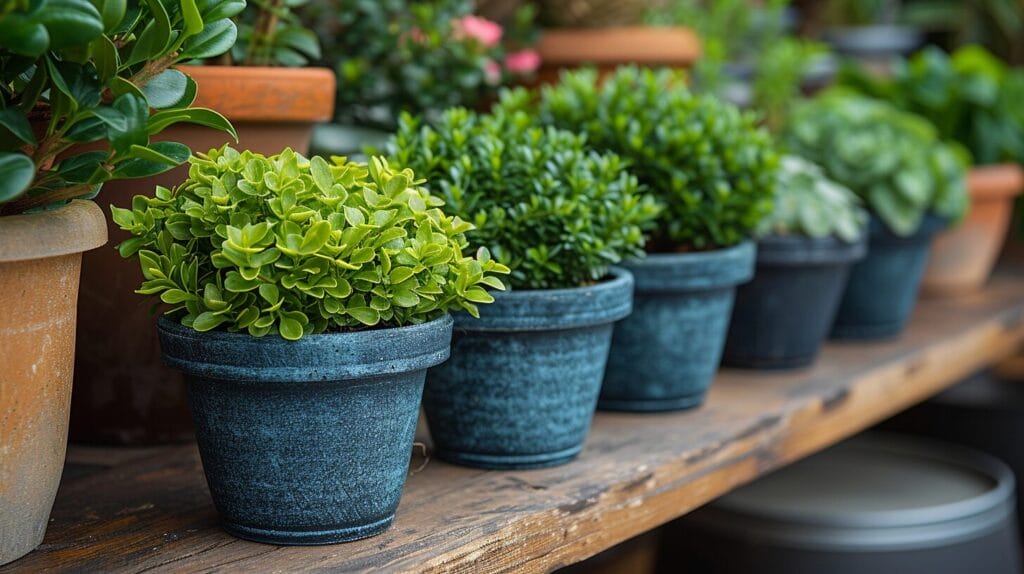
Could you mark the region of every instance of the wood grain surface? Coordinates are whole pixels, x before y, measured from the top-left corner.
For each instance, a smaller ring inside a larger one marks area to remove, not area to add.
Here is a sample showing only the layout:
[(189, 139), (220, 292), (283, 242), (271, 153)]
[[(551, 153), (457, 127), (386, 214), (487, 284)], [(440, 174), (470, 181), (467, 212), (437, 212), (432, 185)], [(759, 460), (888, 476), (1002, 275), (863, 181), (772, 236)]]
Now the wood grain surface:
[(276, 547), (238, 540), (219, 530), (195, 446), (123, 451), (73, 447), (43, 547), (0, 572), (294, 571), (298, 570), (400, 572), (542, 572), (579, 561), (677, 517), (758, 476), (828, 446), (942, 390), (967, 375), (1021, 349), (1024, 342), (1024, 274), (1003, 272), (982, 292), (957, 298), (922, 301), (907, 332), (896, 342), (828, 345), (816, 367), (793, 373), (722, 371), (704, 408), (684, 413), (643, 415), (598, 413), (582, 456), (567, 466), (536, 471), (503, 472), (472, 470), (414, 456), (412, 468), (423, 467), (409, 478), (394, 526), (381, 536), (349, 544), (315, 547)]

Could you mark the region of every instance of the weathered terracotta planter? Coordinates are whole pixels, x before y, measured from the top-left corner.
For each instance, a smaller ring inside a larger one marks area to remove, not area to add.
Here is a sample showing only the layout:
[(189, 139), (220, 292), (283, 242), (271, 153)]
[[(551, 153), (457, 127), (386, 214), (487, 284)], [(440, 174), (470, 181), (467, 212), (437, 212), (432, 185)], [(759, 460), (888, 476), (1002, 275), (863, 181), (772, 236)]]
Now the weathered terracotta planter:
[(76, 200), (64, 208), (35, 214), (0, 218), (0, 335), (0, 565), (24, 556), (42, 542), (62, 471), (65, 455), (75, 347), (75, 320), (82, 252), (104, 245), (107, 237), (104, 213), (95, 203)]
[[(163, 367), (149, 304), (134, 293), (143, 279), (136, 263), (124, 261), (114, 249), (103, 249), (86, 255), (81, 287), (82, 297), (78, 335), (81, 347), (75, 366), (76, 383), (71, 418), (71, 441), (99, 443), (152, 444), (189, 440), (192, 435), (185, 388), (181, 374)], [(201, 66), (181, 68), (198, 83), (198, 96), (195, 105), (216, 109), (231, 120), (239, 135), (238, 148), (270, 154), (289, 146), (302, 153), (307, 152), (313, 126), (332, 117), (335, 88), (334, 74), (328, 69)], [(156, 185), (172, 186), (185, 179), (187, 167), (182, 167), (151, 179), (110, 182), (103, 187), (102, 205), (128, 206), (135, 194), (151, 194)], [(162, 138), (184, 143), (196, 151), (205, 151), (232, 141), (229, 135), (209, 128), (179, 124), (160, 134)], [(113, 246), (129, 236), (110, 221), (109, 232)]]
[(961, 225), (937, 236), (932, 247), (932, 253), (923, 283), (923, 291), (930, 295), (968, 292), (980, 289), (988, 279), (1004, 242), (1013, 212), (1014, 198), (1024, 190), (1024, 171), (1016, 163), (973, 168), (968, 177), (968, 186), (971, 199), (970, 211)]
[(536, 47), (541, 57), (542, 65), (537, 77), (540, 84), (557, 82), (560, 71), (587, 65), (596, 66), (603, 77), (618, 66), (629, 64), (683, 68), (692, 66), (701, 55), (701, 45), (698, 36), (689, 28), (671, 27), (624, 26), (605, 28), (556, 28), (544, 30)]

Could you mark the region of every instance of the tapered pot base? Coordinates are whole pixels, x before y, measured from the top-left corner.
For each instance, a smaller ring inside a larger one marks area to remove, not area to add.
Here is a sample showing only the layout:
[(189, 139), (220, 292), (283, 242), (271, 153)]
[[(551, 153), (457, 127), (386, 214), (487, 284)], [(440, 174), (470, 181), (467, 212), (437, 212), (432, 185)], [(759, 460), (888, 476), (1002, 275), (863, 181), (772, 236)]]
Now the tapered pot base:
[(279, 545), (326, 545), (353, 541), (377, 535), (388, 529), (396, 516), (392, 514), (382, 520), (358, 526), (333, 529), (294, 531), (275, 530), (258, 528), (229, 522), (222, 522), (222, 526), (228, 533), (243, 539), (261, 543)]
[(514, 455), (503, 455), (462, 452), (440, 449), (436, 450), (437, 457), (451, 463), (478, 468), (493, 470), (521, 470), (545, 468), (557, 466), (567, 463), (576, 458), (582, 449), (582, 445), (549, 453)]
[(660, 399), (600, 399), (598, 403), (598, 409), (608, 411), (633, 412), (663, 412), (693, 409), (702, 405), (706, 396), (705, 391), (700, 393), (679, 397)]

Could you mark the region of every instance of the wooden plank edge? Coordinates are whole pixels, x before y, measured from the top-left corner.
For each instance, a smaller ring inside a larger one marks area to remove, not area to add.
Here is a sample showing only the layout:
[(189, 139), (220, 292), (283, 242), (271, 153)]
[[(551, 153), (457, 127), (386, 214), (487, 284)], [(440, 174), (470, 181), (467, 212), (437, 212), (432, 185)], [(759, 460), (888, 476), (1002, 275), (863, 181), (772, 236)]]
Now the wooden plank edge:
[[(716, 498), (771, 471), (819, 451), (941, 391), (973, 373), (1019, 350), (1024, 343), (1024, 308), (1018, 306), (996, 314), (991, 319), (942, 342), (923, 348), (897, 363), (884, 365), (852, 380), (844, 392), (813, 396), (781, 417), (768, 417), (754, 422), (738, 439), (694, 464), (692, 455), (679, 457), (657, 468), (638, 467), (636, 477), (613, 489), (581, 495), (580, 501), (537, 515), (525, 516), (511, 521), (507, 525), (428, 562), (400, 563), (394, 566), (394, 572), (544, 572), (582, 560), (679, 517)], [(889, 400), (878, 400), (879, 395), (887, 395)]]

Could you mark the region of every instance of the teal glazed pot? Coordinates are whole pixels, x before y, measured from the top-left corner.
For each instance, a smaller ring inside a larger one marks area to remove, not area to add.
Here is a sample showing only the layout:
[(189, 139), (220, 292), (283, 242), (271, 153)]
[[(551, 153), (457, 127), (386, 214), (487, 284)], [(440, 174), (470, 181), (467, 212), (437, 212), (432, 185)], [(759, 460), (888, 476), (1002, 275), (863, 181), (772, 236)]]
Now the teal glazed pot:
[(848, 243), (834, 237), (815, 238), (797, 235), (771, 235), (758, 240), (755, 275), (753, 281), (738, 287), (723, 359), (724, 366), (763, 369), (782, 369), (802, 367), (813, 363), (824, 339), (828, 336), (852, 265), (866, 256), (867, 238), (864, 232), (858, 241)]
[(926, 266), (932, 240), (935, 234), (948, 226), (947, 220), (931, 215), (926, 216), (915, 234), (904, 237), (893, 234), (883, 222), (873, 215), (869, 224), (869, 243), (867, 256), (852, 268), (830, 336), (835, 339), (866, 340), (891, 339), (901, 334), (915, 306), (919, 288)]
[(592, 421), (607, 359), (614, 322), (628, 315), (632, 307), (633, 279), (629, 272), (612, 268), (609, 280), (579, 288), (494, 292), (495, 302), (481, 307), (481, 319), (457, 313), (450, 361), (429, 370), (423, 404), (438, 458), (457, 464), (488, 469), (524, 469), (554, 466), (568, 462), (579, 454)]
[(616, 326), (606, 374), (598, 407), (605, 410), (641, 412), (680, 410), (700, 406), (719, 366), (733, 303), (736, 286), (750, 280), (753, 274), (756, 248), (754, 243), (748, 241), (733, 247), (711, 251), (674, 254), (652, 254), (624, 265), (635, 276), (636, 290), (633, 314)]
[(200, 333), (162, 317), (157, 325), (165, 363), (185, 374), (200, 453), (210, 492), (225, 530), (236, 536), (260, 542), (287, 545), (314, 545), (351, 541), (384, 532), (392, 523), (406, 479), (426, 369), (448, 359), (453, 321), (447, 316), (421, 325), (362, 331), (311, 335), (293, 343), (272, 335), (258, 339), (242, 333), (212, 332)]

